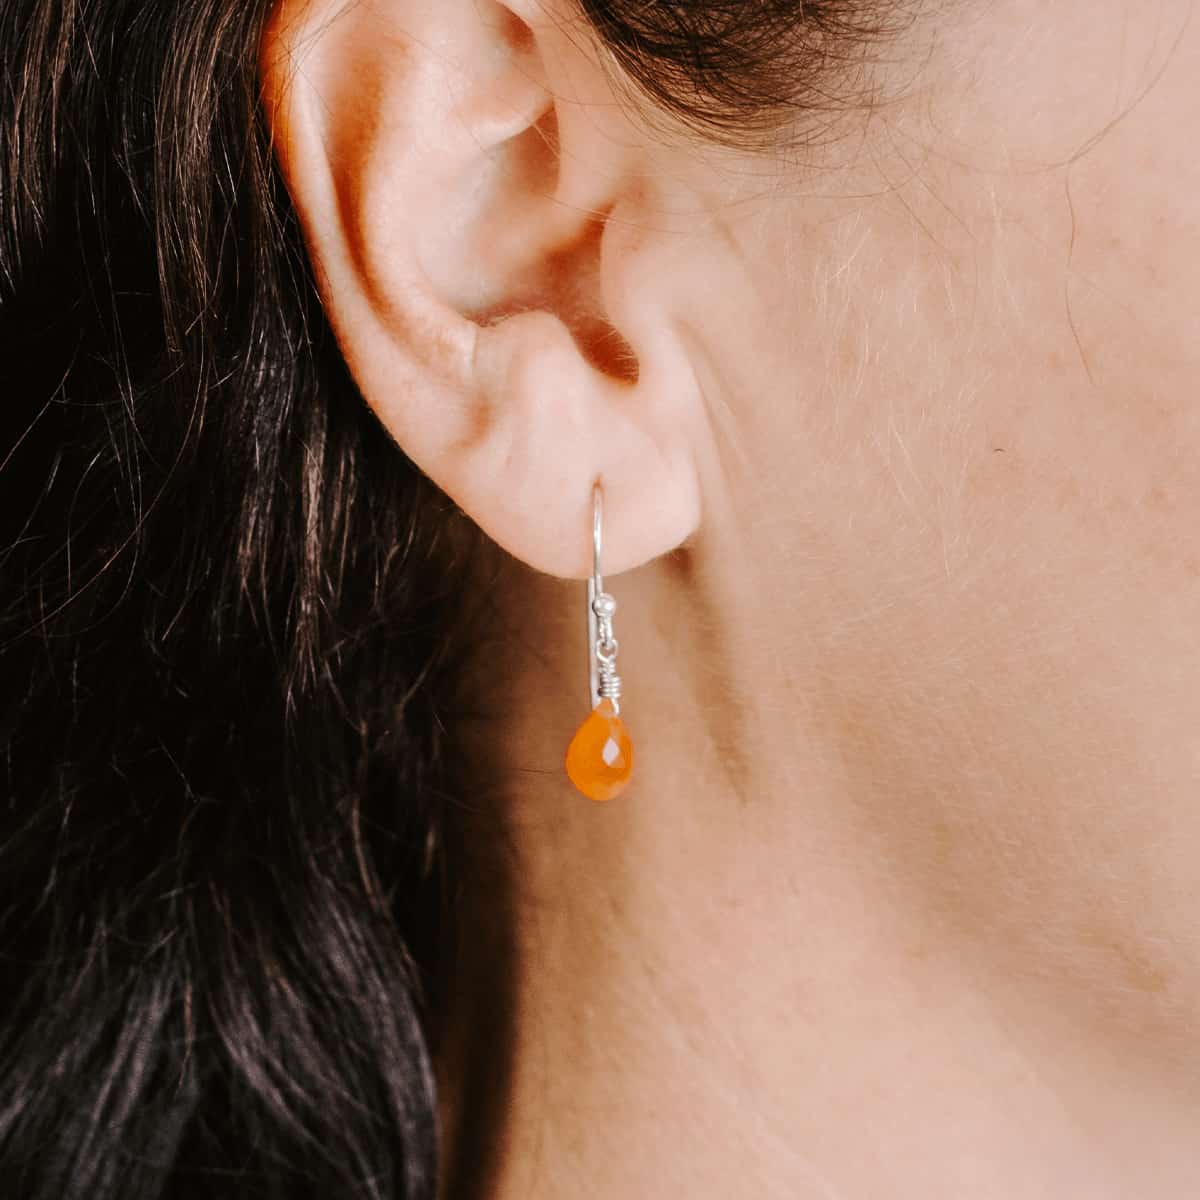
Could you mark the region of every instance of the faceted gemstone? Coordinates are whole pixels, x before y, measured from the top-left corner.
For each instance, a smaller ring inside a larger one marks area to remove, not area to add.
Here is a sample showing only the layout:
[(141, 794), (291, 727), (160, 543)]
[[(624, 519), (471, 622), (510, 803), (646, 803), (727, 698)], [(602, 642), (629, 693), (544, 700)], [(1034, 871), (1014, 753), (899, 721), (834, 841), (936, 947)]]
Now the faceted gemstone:
[(618, 795), (629, 782), (633, 763), (632, 743), (619, 716), (614, 711), (612, 701), (605, 697), (580, 726), (569, 746), (566, 759), (566, 770), (572, 782), (583, 794), (596, 801), (606, 801)]

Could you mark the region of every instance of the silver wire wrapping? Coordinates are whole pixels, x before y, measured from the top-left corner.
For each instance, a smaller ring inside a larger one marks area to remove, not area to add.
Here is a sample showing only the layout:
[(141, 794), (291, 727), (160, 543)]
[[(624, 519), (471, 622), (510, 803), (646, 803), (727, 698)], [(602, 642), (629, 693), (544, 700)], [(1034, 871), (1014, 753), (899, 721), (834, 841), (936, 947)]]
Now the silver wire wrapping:
[(616, 658), (619, 646), (612, 629), (612, 617), (616, 609), (615, 599), (607, 593), (601, 592), (593, 602), (593, 607), (597, 609), (598, 635), (594, 650), (598, 665), (599, 682), (598, 687), (598, 697), (612, 700), (615, 711), (619, 711), (619, 702), (621, 694), (621, 680), (616, 668)]
[(599, 482), (593, 487), (593, 570), (588, 586), (589, 683), (593, 710), (603, 699), (611, 700), (615, 714), (620, 712), (621, 680), (616, 668), (616, 661), (619, 645), (613, 631), (613, 618), (617, 609), (617, 601), (604, 590), (600, 566), (602, 545), (602, 502)]

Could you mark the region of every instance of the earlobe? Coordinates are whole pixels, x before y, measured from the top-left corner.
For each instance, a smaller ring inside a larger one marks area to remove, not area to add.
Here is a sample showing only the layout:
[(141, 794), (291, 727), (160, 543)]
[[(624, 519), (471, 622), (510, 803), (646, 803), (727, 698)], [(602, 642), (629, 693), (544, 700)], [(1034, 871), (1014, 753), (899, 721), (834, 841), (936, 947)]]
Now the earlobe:
[(700, 399), (687, 361), (641, 305), (636, 324), (620, 321), (605, 219), (639, 185), (634, 141), (612, 127), (620, 105), (588, 106), (605, 79), (576, 35), (569, 38), (539, 1), (391, 0), (348, 7), (334, 0), (284, 0), (267, 31), (261, 54), (265, 103), (285, 177), (306, 238), (326, 310), (359, 388), (403, 450), (504, 548), (541, 571), (577, 578), (587, 575), (592, 483), (604, 483), (609, 571), (630, 569), (679, 545), (699, 524), (699, 498), (690, 437)]

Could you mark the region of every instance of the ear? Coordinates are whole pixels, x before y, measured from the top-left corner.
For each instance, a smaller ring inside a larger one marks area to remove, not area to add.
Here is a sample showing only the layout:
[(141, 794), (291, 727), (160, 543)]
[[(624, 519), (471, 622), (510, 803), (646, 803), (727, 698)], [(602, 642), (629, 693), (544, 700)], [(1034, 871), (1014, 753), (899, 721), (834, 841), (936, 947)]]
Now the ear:
[(690, 428), (697, 405), (697, 384), (669, 320), (633, 288), (646, 184), (640, 139), (597, 59), (585, 26), (530, 0), (282, 0), (265, 33), (260, 60), (266, 109), (282, 170), (302, 226), (327, 313), (361, 392), (401, 448), (503, 548), (541, 571), (579, 579), (590, 572), (591, 489), (598, 479), (605, 492), (605, 572), (630, 569), (681, 544), (698, 526), (700, 504)]

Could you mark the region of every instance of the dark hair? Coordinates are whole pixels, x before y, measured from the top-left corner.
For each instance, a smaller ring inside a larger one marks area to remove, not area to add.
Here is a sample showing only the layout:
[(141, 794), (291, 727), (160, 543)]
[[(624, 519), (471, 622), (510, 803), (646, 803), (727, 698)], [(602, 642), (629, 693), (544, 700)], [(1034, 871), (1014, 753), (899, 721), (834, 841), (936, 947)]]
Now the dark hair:
[[(0, 1187), (7, 1198), (433, 1197), (437, 1132), (428, 1040), (436, 1024), (438, 963), (453, 931), (451, 807), (469, 768), (450, 753), (449, 712), (477, 623), (463, 598), (488, 553), (468, 522), (397, 450), (357, 396), (320, 309), (259, 116), (255, 57), (268, 0), (207, 0), (149, 5), (131, 0), (0, 0), (0, 917)], [(881, 4), (770, 0), (583, 0), (584, 10), (625, 68), (653, 98), (721, 137), (817, 105), (835, 59), (849, 63)]]
[(920, 5), (917, 0), (615, 0), (580, 0), (581, 6), (629, 79), (660, 107), (709, 139), (749, 149), (776, 144), (781, 134), (787, 142), (812, 143), (829, 134), (846, 112), (860, 113), (874, 104), (876, 87), (871, 66), (878, 61), (880, 49), (910, 25)]

